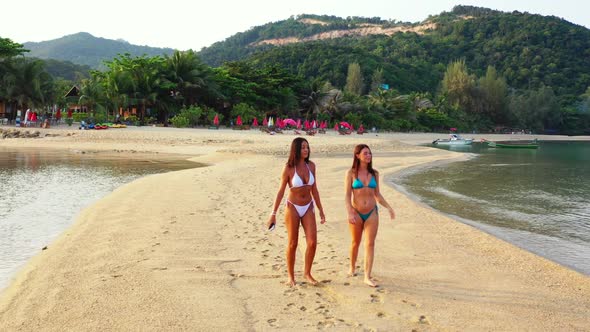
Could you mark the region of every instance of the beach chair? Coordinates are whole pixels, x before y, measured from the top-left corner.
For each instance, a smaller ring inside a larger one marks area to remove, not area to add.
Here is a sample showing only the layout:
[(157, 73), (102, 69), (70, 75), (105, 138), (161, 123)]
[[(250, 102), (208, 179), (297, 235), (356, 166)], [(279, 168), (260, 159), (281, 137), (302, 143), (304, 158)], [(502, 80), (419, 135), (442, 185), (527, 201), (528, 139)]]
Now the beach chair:
[(339, 134), (342, 135), (347, 135), (351, 134), (352, 131), (348, 129), (344, 128), (342, 128), (338, 130)]

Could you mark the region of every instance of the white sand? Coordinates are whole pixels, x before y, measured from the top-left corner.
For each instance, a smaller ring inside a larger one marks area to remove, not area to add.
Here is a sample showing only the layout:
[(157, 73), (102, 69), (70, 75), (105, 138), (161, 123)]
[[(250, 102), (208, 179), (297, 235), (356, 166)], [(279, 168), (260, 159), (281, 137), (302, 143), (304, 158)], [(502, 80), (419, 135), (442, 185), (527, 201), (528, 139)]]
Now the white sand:
[(387, 185), (380, 190), (396, 210), (397, 220), (391, 221), (382, 214), (373, 273), (382, 287), (373, 290), (362, 283), (362, 277), (347, 277), (349, 236), (344, 206), (343, 173), (351, 164), (352, 147), (361, 141), (372, 146), (375, 167), (385, 176), (401, 169), (428, 162), (460, 158), (462, 154), (401, 143), (425, 143), (445, 136), (438, 134), (323, 135), (307, 136), (317, 168), (317, 181), (328, 222), (318, 226), (318, 247), (313, 273), (322, 284), (316, 287), (302, 282), (304, 241), (300, 240), (296, 266), (297, 287), (289, 288), (282, 284), (287, 279), (284, 255), (287, 234), (281, 222), (272, 234), (263, 229), (278, 186), (279, 177), (293, 134), (269, 136), (258, 131), (190, 130), (155, 128), (129, 128), (121, 130), (86, 131), (48, 130), (59, 137), (0, 140), (0, 146), (30, 146), (129, 154), (133, 151), (183, 154), (211, 166), (145, 177), (120, 188), (80, 214), (75, 224), (45, 250), (32, 259), (0, 296), (0, 331), (115, 331), (306, 330), (310, 329), (436, 331), (490, 330), (513, 331), (590, 331), (590, 278), (518, 248), (417, 204)]

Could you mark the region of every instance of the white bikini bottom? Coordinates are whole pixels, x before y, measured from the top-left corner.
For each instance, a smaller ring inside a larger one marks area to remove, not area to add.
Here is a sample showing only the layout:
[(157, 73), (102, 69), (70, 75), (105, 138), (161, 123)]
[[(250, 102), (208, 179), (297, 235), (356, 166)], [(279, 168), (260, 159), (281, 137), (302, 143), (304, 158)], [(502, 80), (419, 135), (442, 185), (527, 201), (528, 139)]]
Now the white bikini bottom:
[(290, 204), (296, 209), (299, 216), (301, 218), (305, 215), (310, 207), (310, 205), (313, 213), (313, 200), (311, 200), (308, 204), (304, 205), (297, 205), (288, 200), (287, 199), (287, 204), (291, 203)]

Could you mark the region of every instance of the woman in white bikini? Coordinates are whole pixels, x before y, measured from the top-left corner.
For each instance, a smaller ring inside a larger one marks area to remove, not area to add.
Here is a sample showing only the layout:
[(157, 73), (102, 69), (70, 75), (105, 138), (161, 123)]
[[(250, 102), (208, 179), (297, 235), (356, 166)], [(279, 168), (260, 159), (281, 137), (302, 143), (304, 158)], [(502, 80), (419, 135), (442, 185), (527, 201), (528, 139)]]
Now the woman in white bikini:
[(352, 167), (346, 172), (345, 183), (345, 203), (348, 214), (349, 228), (351, 234), (352, 240), (350, 251), (350, 264), (349, 275), (353, 276), (356, 275), (356, 263), (361, 240), (364, 232), (365, 238), (364, 282), (371, 287), (378, 287), (371, 276), (374, 257), (374, 252), (375, 240), (379, 224), (379, 219), (377, 202), (387, 209), (392, 220), (396, 217), (393, 209), (382, 196), (379, 189), (379, 173), (372, 166), (372, 154), (370, 148), (364, 144), (358, 144), (354, 150)]
[(316, 165), (309, 160), (310, 150), (308, 141), (301, 137), (297, 137), (292, 142), (288, 161), (283, 169), (279, 188), (267, 226), (269, 230), (274, 229), (276, 222), (276, 214), (288, 184), (290, 188), (285, 211), (285, 223), (288, 234), (288, 243), (286, 251), (288, 278), (287, 285), (291, 287), (295, 285), (294, 267), (299, 234), (299, 226), (302, 225), (307, 245), (305, 256), (304, 278), (314, 286), (318, 283), (311, 274), (311, 269), (317, 246), (317, 231), (314, 205), (318, 207), (322, 225), (326, 222), (317, 187), (316, 172)]

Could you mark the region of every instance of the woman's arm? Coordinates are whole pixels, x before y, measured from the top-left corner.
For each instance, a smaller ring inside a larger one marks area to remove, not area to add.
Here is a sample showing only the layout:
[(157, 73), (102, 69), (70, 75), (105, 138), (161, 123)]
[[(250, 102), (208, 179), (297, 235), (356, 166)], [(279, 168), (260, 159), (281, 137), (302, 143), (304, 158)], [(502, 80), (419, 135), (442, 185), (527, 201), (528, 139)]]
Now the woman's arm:
[(322, 225), (326, 222), (326, 218), (323, 209), (320, 198), (319, 192), (317, 188), (317, 181), (316, 168), (315, 163), (311, 162), (310, 163), (310, 168), (315, 179), (314, 183), (312, 187), (312, 195), (320, 214), (320, 221)]
[(352, 204), (352, 169), (349, 169), (345, 174), (345, 180), (344, 178), (345, 188), (345, 206), (347, 211), (349, 224), (350, 223), (352, 224), (356, 223), (356, 212), (353, 207)]
[(383, 206), (389, 211), (390, 217), (392, 220), (395, 219), (395, 212), (385, 199), (380, 192), (380, 185), (379, 174), (376, 170), (375, 173), (375, 177), (377, 185), (375, 189), (375, 197), (377, 202)]
[(277, 193), (269, 219), (267, 222), (267, 229), (271, 229), (272, 225), (276, 224), (276, 213), (281, 202), (283, 198), (286, 186), (287, 186), (289, 177), (289, 173), (288, 166), (285, 165), (282, 172), (281, 179), (278, 192)]

